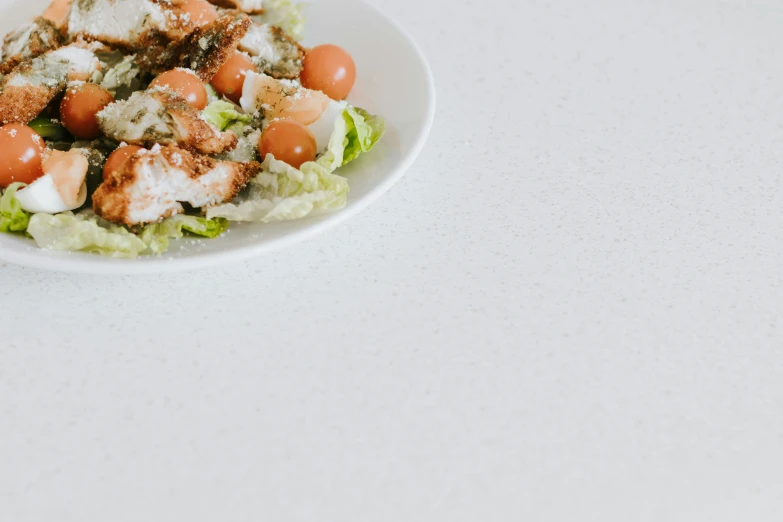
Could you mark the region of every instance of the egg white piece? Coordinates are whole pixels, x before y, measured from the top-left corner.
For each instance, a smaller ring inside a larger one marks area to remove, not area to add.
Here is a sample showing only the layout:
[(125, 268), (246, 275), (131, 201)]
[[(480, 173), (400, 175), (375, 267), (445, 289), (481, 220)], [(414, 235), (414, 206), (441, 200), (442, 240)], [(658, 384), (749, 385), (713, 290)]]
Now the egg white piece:
[(341, 118), (343, 112), (348, 105), (345, 101), (339, 101), (331, 100), (320, 118), (308, 126), (308, 128), (315, 138), (317, 145), (317, 149), (319, 153), (324, 152), (327, 148), (332, 135), (335, 129), (335, 125), (339, 118)]
[(47, 174), (38, 179), (28, 186), (18, 191), (16, 194), (17, 199), (24, 210), (31, 213), (46, 213), (53, 214), (76, 209), (80, 207), (86, 202), (87, 194), (87, 188), (86, 183), (82, 183), (75, 205), (68, 205), (62, 198), (52, 176)]
[(256, 114), (261, 107), (262, 99), (261, 92), (264, 75), (251, 71), (247, 71), (246, 73), (239, 105), (247, 114)]

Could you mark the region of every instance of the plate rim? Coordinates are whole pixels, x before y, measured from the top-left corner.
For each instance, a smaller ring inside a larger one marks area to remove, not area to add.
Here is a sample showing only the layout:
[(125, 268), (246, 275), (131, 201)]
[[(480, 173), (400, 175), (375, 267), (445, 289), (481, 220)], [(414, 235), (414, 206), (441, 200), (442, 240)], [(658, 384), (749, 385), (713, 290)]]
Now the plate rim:
[(220, 264), (233, 264), (287, 248), (310, 239), (335, 227), (366, 209), (392, 188), (410, 168), (423, 150), (433, 126), (436, 112), (436, 89), (434, 77), (430, 64), (417, 42), (401, 24), (375, 6), (361, 0), (359, 2), (387, 21), (410, 45), (425, 73), (427, 86), (426, 99), (428, 109), (424, 122), (411, 148), (384, 180), (374, 187), (360, 199), (343, 209), (331, 214), (320, 222), (278, 238), (221, 251), (205, 253), (186, 258), (162, 258), (139, 261), (135, 259), (130, 260), (82, 257), (78, 259), (48, 258), (33, 251), (8, 251), (0, 247), (0, 261), (26, 267), (56, 272), (98, 275), (126, 275), (182, 272), (216, 266)]

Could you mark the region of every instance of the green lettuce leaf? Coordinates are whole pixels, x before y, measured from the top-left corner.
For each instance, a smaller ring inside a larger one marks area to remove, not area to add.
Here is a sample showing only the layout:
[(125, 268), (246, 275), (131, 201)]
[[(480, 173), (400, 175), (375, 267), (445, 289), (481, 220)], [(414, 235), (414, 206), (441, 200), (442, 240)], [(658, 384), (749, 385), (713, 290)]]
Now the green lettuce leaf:
[(235, 132), (238, 136), (242, 136), (245, 128), (252, 120), (252, 116), (247, 114), (242, 114), (236, 110), (236, 106), (229, 102), (223, 101), (216, 101), (211, 103), (204, 109), (203, 114), (206, 121), (210, 123), (222, 131), (229, 130)]
[(109, 91), (116, 97), (119, 91), (122, 97), (129, 95), (131, 90), (140, 87), (140, 82), (138, 78), (140, 74), (140, 69), (135, 61), (136, 55), (130, 55), (125, 57), (105, 73), (100, 85)]
[(303, 14), (303, 4), (295, 4), (290, 0), (266, 0), (264, 3), (264, 13), (255, 18), (259, 23), (273, 25), (281, 28), (298, 41), (302, 38), (305, 22)]
[(361, 154), (370, 151), (381, 138), (385, 132), (385, 122), (382, 117), (372, 115), (362, 109), (350, 106), (348, 106), (343, 113), (343, 117), (346, 121), (348, 129), (347, 136), (348, 143), (345, 146), (343, 157), (342, 165), (345, 165), (356, 159)]
[(139, 236), (153, 254), (160, 254), (169, 249), (169, 240), (183, 237), (185, 231), (206, 238), (215, 238), (221, 235), (228, 227), (228, 221), (222, 218), (210, 219), (200, 217), (184, 215), (176, 215), (157, 224), (151, 224), (144, 227)]
[(68, 212), (55, 215), (39, 213), (32, 216), (27, 230), (40, 248), (63, 251), (78, 251), (96, 253), (113, 258), (135, 258), (148, 248), (144, 241), (121, 226), (99, 224), (98, 218), (91, 216), (77, 215)]
[(96, 216), (84, 214), (78, 215), (68, 212), (54, 215), (40, 213), (32, 216), (27, 231), (34, 239), (39, 247), (53, 250), (91, 252), (114, 258), (134, 258), (144, 254), (162, 254), (170, 247), (169, 239), (183, 237), (185, 231), (202, 237), (215, 238), (224, 232), (228, 225), (227, 221), (220, 219), (211, 220), (201, 217), (180, 215), (169, 218), (160, 223), (145, 226), (137, 236), (124, 227), (111, 224)]
[(333, 173), (332, 165), (327, 161), (308, 162), (296, 169), (269, 154), (262, 164), (264, 171), (250, 182), (244, 194), (231, 203), (213, 207), (207, 210), (207, 218), (223, 217), (233, 221), (249, 221), (266, 223), (291, 220), (343, 208), (346, 204), (349, 187), (346, 179)]
[(18, 190), (26, 185), (23, 183), (12, 183), (5, 191), (0, 199), (0, 232), (25, 232), (28, 228), (29, 218), (29, 214), (23, 210), (15, 195)]

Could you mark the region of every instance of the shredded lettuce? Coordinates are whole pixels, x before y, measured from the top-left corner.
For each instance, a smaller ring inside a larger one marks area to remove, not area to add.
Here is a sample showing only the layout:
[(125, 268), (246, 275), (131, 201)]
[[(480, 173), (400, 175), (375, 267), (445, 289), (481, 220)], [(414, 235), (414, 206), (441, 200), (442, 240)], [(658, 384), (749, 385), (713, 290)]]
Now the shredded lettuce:
[(342, 165), (345, 165), (356, 159), (361, 154), (370, 151), (381, 138), (385, 132), (385, 122), (382, 117), (372, 115), (362, 109), (350, 106), (348, 106), (343, 113), (343, 116), (349, 129), (347, 135), (348, 142), (345, 146), (343, 157)]
[(40, 213), (32, 216), (27, 231), (35, 240), (39, 247), (53, 250), (90, 252), (116, 258), (134, 258), (144, 254), (161, 254), (169, 248), (169, 239), (183, 237), (185, 231), (207, 238), (215, 238), (224, 232), (228, 225), (226, 220), (180, 215), (169, 218), (160, 223), (145, 226), (138, 235), (132, 233), (124, 227), (109, 223), (93, 215), (85, 214), (76, 215), (68, 212), (54, 215)]
[(207, 106), (203, 111), (203, 115), (206, 121), (210, 123), (222, 131), (229, 130), (235, 132), (239, 137), (243, 134), (246, 126), (252, 121), (252, 116), (247, 114), (242, 114), (236, 110), (236, 106), (229, 102), (225, 101), (214, 101)]
[(258, 22), (279, 27), (297, 40), (302, 39), (305, 22), (303, 14), (303, 4), (295, 4), (290, 0), (266, 0), (264, 3), (264, 13), (256, 17)]
[(16, 197), (16, 191), (27, 185), (23, 183), (12, 183), (5, 191), (0, 199), (0, 232), (25, 232), (28, 228), (30, 215), (22, 209)]

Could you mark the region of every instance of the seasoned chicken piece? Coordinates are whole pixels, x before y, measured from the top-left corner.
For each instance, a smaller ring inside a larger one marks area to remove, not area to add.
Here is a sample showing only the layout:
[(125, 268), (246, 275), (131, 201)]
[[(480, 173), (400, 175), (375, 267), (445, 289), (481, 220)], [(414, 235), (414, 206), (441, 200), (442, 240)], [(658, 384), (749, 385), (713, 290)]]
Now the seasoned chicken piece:
[(254, 24), (250, 26), (244, 37), (239, 44), (239, 49), (249, 54), (259, 71), (277, 79), (295, 79), (299, 77), (303, 68), (303, 60), (305, 56), (305, 49), (280, 28), (269, 25)]
[(26, 124), (42, 112), (55, 96), (64, 90), (69, 81), (88, 81), (102, 66), (93, 52), (76, 43), (44, 54), (21, 64), (10, 74), (4, 77), (0, 97), (0, 123), (5, 124), (14, 122)]
[[(168, 70), (178, 67), (192, 69), (202, 81), (209, 82), (221, 66), (234, 54), (240, 41), (251, 24), (250, 18), (242, 13), (228, 13), (207, 25), (197, 28), (176, 46), (172, 56), (152, 57), (147, 68), (154, 70)], [(145, 66), (142, 59), (139, 65)]]
[(144, 150), (132, 155), (120, 171), (115, 171), (112, 176), (101, 185), (93, 195), (93, 208), (96, 213), (109, 221), (130, 226), (156, 222), (164, 218), (183, 212), (182, 201), (196, 208), (207, 207), (227, 202), (233, 199), (249, 180), (261, 171), (261, 165), (256, 162), (241, 163), (217, 160), (189, 152), (174, 145), (163, 147), (157, 145), (148, 151)]
[(63, 36), (52, 22), (40, 17), (10, 33), (5, 37), (2, 49), (2, 57), (3, 61), (0, 65), (0, 74), (8, 74), (23, 61), (34, 58), (59, 47), (63, 42)]
[(238, 137), (232, 132), (221, 132), (201, 118), (199, 112), (178, 94), (158, 88), (134, 93), (129, 99), (112, 103), (97, 115), (100, 126), (106, 136), (117, 141), (143, 146), (151, 146), (156, 143), (165, 144), (175, 144), (206, 154), (217, 154), (236, 148)]
[(208, 0), (214, 5), (225, 8), (238, 10), (245, 13), (252, 14), (260, 14), (264, 12), (264, 0)]
[(174, 42), (178, 42), (191, 32), (195, 27), (190, 18), (183, 10), (164, 0), (74, 0), (68, 20), (68, 33), (71, 38), (80, 37), (88, 41), (99, 41), (115, 48), (130, 51), (141, 49), (156, 49), (165, 50)]

